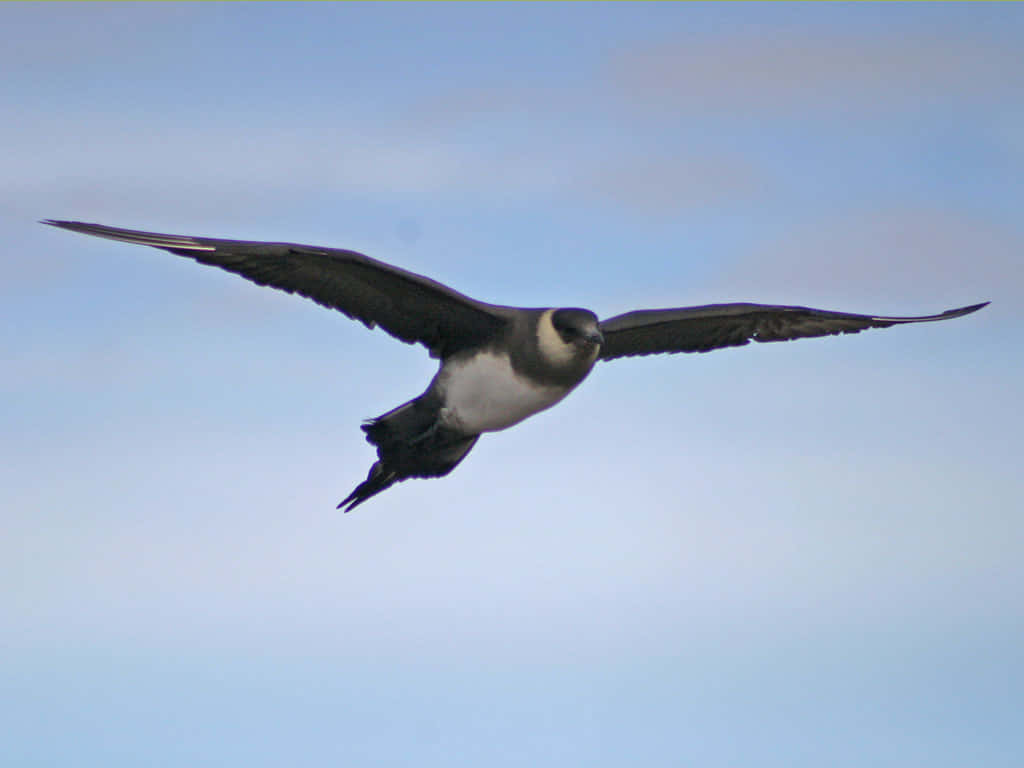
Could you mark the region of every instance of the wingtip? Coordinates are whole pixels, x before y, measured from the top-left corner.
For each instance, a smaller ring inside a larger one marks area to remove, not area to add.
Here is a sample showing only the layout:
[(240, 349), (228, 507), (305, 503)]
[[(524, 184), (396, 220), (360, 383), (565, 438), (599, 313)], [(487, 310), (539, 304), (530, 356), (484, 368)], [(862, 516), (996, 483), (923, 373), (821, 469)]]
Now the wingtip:
[(963, 307), (958, 309), (950, 310), (945, 314), (952, 316), (961, 316), (975, 312), (989, 305), (992, 301), (985, 301), (980, 303)]
[(74, 230), (87, 226), (85, 223), (76, 221), (66, 220), (44, 219), (38, 221), (38, 223), (63, 229)]

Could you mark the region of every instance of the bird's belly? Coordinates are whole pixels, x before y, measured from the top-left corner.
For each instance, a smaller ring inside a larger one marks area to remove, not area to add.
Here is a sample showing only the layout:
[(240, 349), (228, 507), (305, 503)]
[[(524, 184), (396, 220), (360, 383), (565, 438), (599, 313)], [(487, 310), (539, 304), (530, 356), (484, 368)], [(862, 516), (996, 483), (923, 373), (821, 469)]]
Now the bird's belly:
[(515, 372), (506, 356), (490, 354), (481, 354), (471, 359), (447, 364), (438, 376), (443, 399), (442, 422), (467, 434), (503, 430), (540, 411), (550, 407), (565, 397), (570, 389), (562, 387), (539, 385)]

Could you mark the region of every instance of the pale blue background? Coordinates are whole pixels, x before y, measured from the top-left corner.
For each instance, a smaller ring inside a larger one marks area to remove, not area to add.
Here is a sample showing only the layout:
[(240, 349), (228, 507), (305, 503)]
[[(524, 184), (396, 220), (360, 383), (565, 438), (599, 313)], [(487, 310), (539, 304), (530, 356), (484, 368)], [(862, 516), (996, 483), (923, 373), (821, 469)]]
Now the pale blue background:
[[(40, 5), (0, 7), (0, 233), (2, 240), (0, 535), (0, 764), (12, 766), (986, 766), (1024, 766), (1024, 482), (1022, 478), (1024, 278), (1024, 8), (1018, 5)], [(420, 392), (434, 370), (425, 354), (314, 305), (157, 251), (63, 233), (34, 223), (49, 216), (178, 233), (305, 242), (354, 248), (434, 277), (483, 300), (524, 305), (586, 305), (606, 316), (635, 308), (735, 300), (784, 302), (871, 313), (926, 313), (991, 299), (985, 311), (956, 322), (601, 366), (567, 402), (505, 434), (487, 436), (449, 479), (400, 485), (346, 517), (333, 510), (373, 460), (357, 424)]]

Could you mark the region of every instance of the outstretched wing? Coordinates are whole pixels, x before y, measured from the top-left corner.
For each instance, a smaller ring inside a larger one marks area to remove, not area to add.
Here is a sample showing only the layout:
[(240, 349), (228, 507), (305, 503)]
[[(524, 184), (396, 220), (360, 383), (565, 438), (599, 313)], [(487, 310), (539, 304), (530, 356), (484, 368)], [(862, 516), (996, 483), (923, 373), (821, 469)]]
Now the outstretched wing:
[(393, 336), (408, 343), (421, 343), (436, 357), (444, 358), (462, 349), (482, 343), (499, 331), (507, 321), (507, 309), (474, 300), (428, 278), (403, 270), (352, 251), (286, 243), (244, 241), (172, 235), (124, 229), (72, 221), (44, 220), (43, 223), (85, 234), (154, 247), (238, 274), (258, 284), (298, 294), (362, 322), (370, 329), (378, 325)]
[(985, 302), (928, 316), (912, 317), (888, 317), (851, 314), (794, 306), (779, 306), (744, 303), (722, 304), (683, 308), (633, 311), (601, 322), (600, 327), (605, 339), (599, 358), (607, 360), (628, 356), (686, 352), (703, 352), (726, 347), (747, 345), (750, 341), (767, 342), (858, 332), (868, 328), (883, 328), (898, 324), (945, 320), (975, 312), (989, 303)]

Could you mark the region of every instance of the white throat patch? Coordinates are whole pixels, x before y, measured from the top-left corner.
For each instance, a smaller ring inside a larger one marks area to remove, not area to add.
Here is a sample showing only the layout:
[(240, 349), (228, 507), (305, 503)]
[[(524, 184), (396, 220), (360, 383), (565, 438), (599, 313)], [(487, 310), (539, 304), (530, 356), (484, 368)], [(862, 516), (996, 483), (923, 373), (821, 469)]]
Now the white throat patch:
[(537, 333), (539, 351), (546, 362), (555, 367), (563, 367), (569, 364), (574, 359), (574, 351), (572, 345), (563, 341), (553, 324), (554, 309), (547, 309), (539, 319)]

